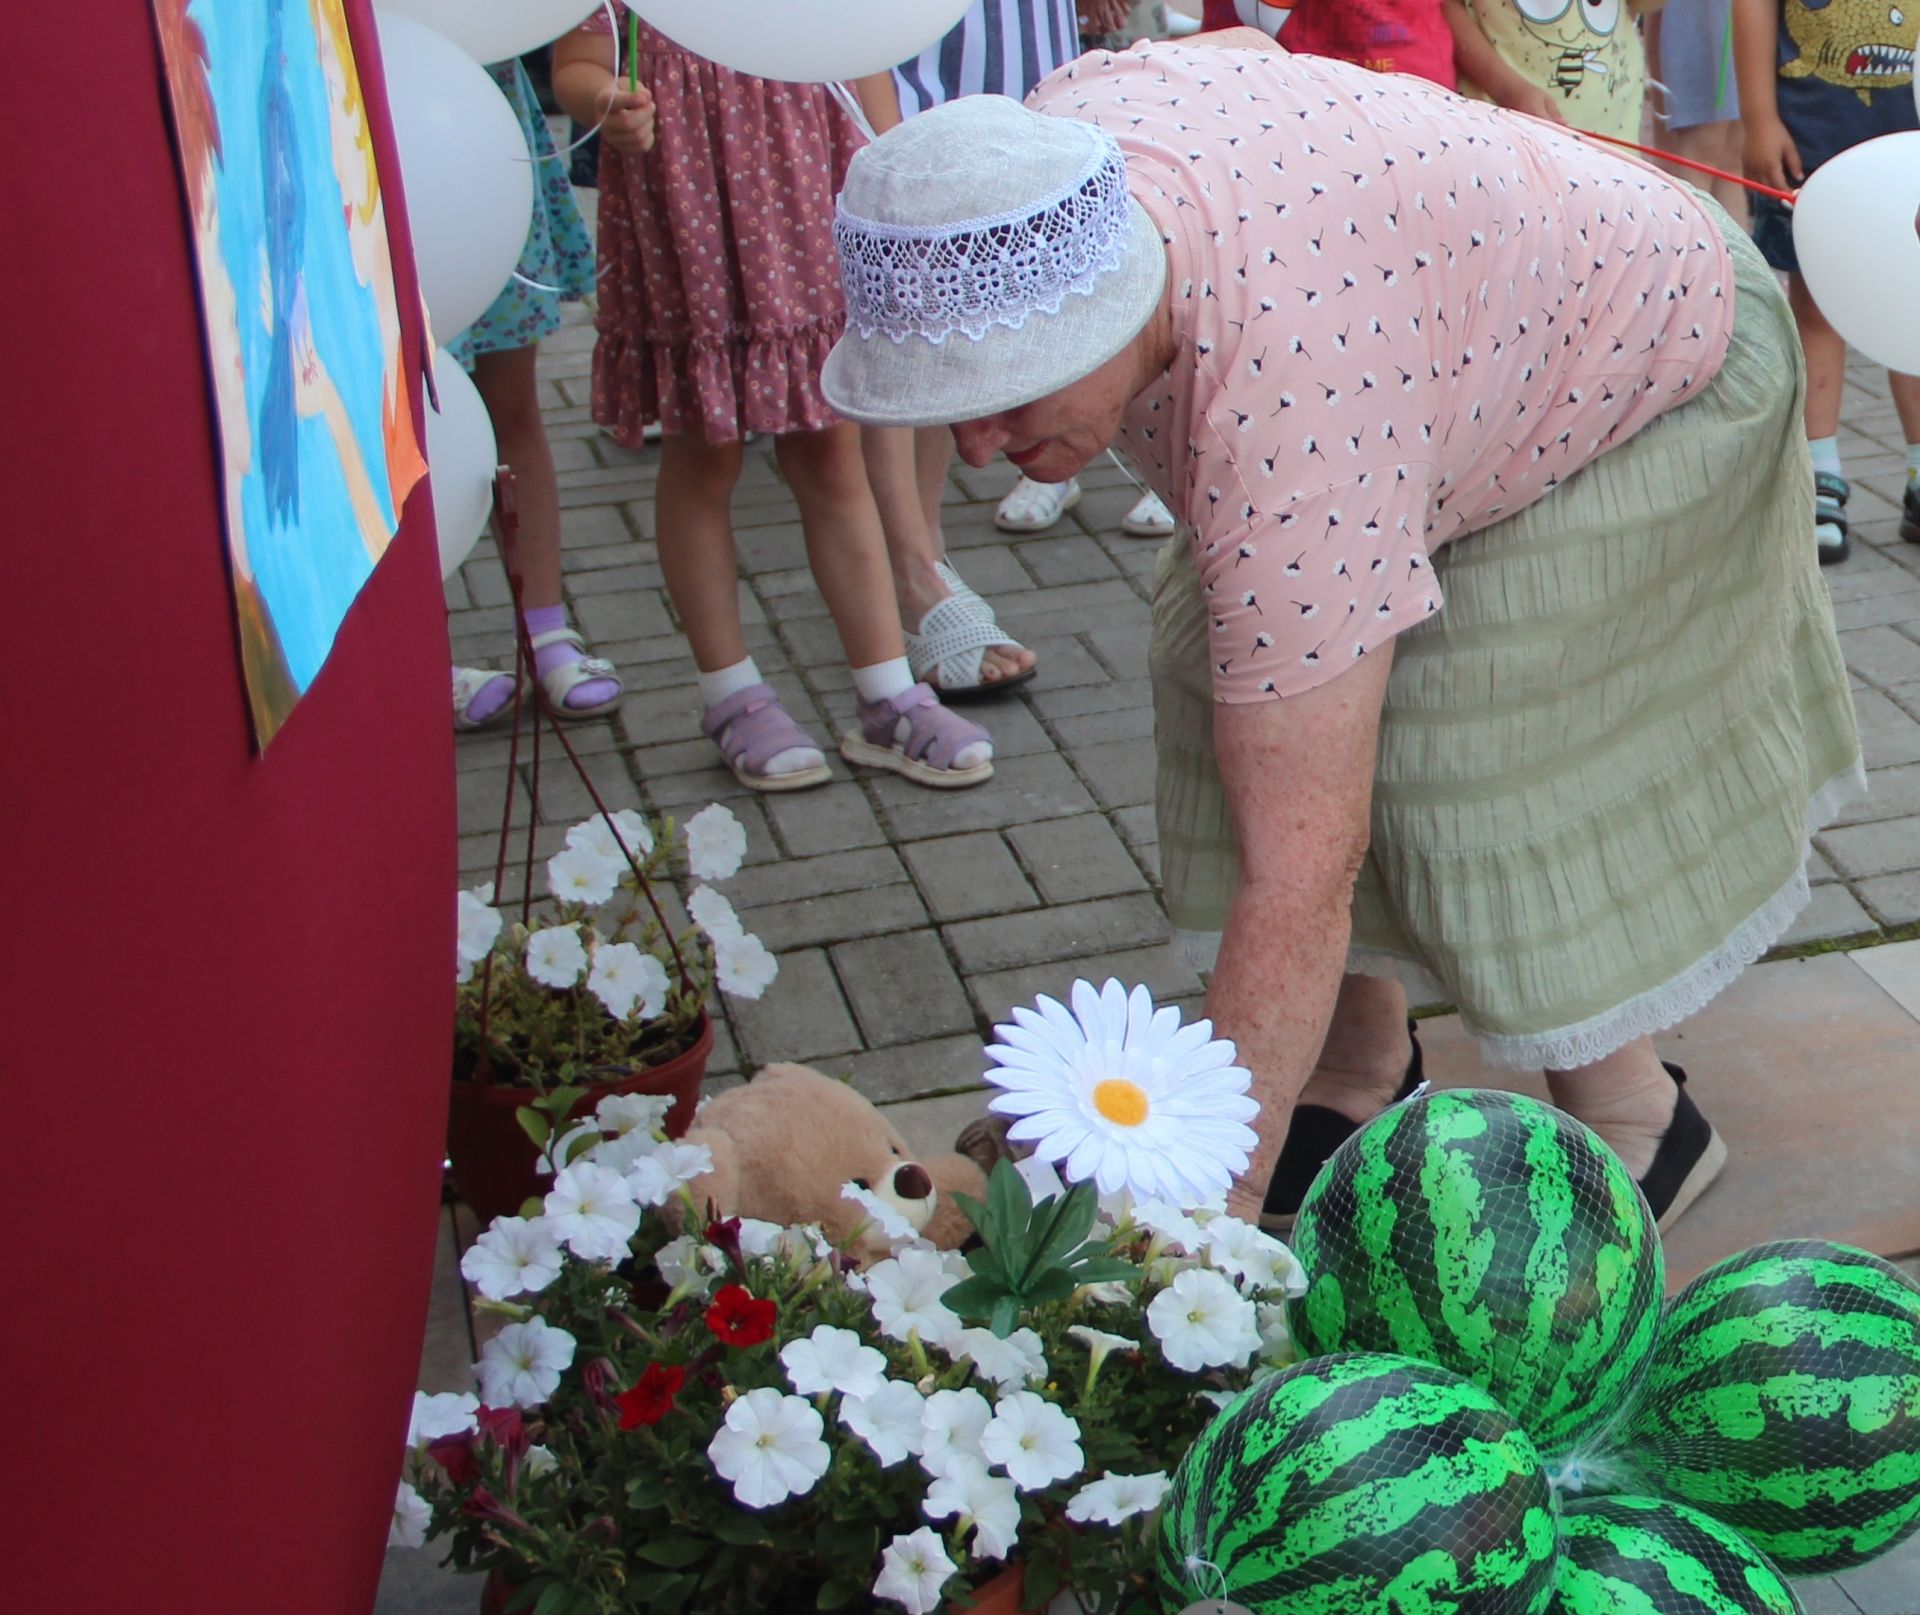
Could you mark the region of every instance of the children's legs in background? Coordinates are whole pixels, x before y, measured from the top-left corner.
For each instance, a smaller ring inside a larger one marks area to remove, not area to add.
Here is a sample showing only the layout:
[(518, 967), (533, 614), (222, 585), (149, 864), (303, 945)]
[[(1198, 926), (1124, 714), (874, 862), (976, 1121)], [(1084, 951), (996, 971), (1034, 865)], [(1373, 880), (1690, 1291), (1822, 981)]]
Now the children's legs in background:
[[(535, 346), (476, 354), (472, 376), (493, 424), (499, 461), (513, 470), (518, 517), (517, 562), (522, 582), (522, 606), (530, 638), (561, 631), (566, 627), (562, 597), (559, 493), (552, 455), (539, 407)], [(588, 677), (563, 690), (563, 710), (577, 714), (603, 709), (622, 693), (617, 677)], [(536, 650), (536, 670), (543, 680), (582, 661), (587, 653), (564, 639)], [(468, 708), (468, 719), (480, 723), (512, 699), (512, 681), (504, 675), (487, 686)]]
[[(1659, 144), (1676, 155), (1733, 174), (1741, 173), (1743, 156), (1742, 125), (1734, 119), (1668, 131)], [(1707, 191), (1743, 227), (1751, 221), (1751, 193), (1733, 179), (1717, 179), (1677, 166), (1672, 169), (1678, 176)]]

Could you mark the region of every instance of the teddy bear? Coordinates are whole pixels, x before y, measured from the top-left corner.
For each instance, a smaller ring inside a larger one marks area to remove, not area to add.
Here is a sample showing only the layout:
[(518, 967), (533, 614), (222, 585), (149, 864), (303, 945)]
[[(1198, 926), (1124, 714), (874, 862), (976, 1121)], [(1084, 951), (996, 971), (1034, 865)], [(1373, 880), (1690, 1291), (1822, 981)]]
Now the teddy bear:
[[(749, 1217), (779, 1224), (818, 1224), (836, 1244), (843, 1244), (868, 1214), (840, 1192), (849, 1181), (869, 1190), (939, 1249), (960, 1249), (972, 1237), (972, 1226), (953, 1197), (956, 1192), (983, 1198), (987, 1181), (980, 1167), (961, 1153), (918, 1159), (878, 1108), (851, 1086), (802, 1065), (780, 1063), (766, 1066), (748, 1082), (720, 1093), (703, 1104), (683, 1142), (706, 1145), (713, 1157), (713, 1169), (688, 1184), (695, 1205), (721, 1216)], [(886, 1254), (886, 1237), (871, 1224), (858, 1253), (870, 1259)]]

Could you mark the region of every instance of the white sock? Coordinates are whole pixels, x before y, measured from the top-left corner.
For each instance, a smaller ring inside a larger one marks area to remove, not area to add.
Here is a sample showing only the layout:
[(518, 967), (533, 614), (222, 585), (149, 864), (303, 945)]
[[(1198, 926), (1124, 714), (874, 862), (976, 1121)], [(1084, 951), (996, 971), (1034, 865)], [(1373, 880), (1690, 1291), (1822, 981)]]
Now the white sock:
[[(860, 699), (869, 703), (898, 697), (912, 688), (914, 683), (908, 660), (903, 656), (886, 662), (851, 669)], [(990, 742), (974, 742), (960, 749), (949, 766), (957, 771), (970, 769), (991, 761), (994, 752)], [(895, 741), (904, 744), (912, 732), (912, 720), (902, 717), (896, 727)]]
[[(753, 657), (749, 656), (740, 662), (710, 673), (697, 670), (697, 678), (702, 704), (708, 707), (764, 681)], [(766, 765), (768, 775), (786, 775), (819, 767), (825, 762), (824, 755), (817, 747), (790, 747), (774, 755)]]
[(1837, 435), (1818, 439), (1810, 439), (1808, 444), (1815, 473), (1824, 472), (1834, 475), (1842, 475), (1842, 462), (1838, 452)]
[(1908, 486), (1920, 485), (1920, 444), (1909, 443), (1906, 447), (1906, 473)]

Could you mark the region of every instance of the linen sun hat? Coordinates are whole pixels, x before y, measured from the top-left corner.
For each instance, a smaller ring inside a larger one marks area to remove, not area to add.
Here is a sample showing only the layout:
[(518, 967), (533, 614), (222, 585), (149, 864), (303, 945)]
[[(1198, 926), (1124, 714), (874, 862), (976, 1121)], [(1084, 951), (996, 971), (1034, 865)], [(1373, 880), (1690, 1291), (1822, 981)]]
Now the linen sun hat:
[(1112, 138), (1089, 123), (1037, 113), (1006, 97), (978, 95), (931, 108), (890, 131), (854, 156), (837, 206), (835, 229), (848, 308), (848, 325), (823, 367), (822, 390), (836, 412), (862, 424), (908, 426), (947, 424), (981, 418), (1037, 400), (1091, 373), (1119, 353), (1150, 319), (1164, 288), (1167, 262), (1160, 232), (1127, 188), (1124, 156)]

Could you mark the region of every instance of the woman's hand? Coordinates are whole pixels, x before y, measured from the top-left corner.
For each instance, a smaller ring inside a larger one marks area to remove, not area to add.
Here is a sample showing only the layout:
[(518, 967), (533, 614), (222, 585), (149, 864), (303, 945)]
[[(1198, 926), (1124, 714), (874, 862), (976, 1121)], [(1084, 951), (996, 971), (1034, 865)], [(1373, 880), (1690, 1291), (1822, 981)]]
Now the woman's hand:
[(1098, 35), (1117, 31), (1125, 26), (1131, 9), (1130, 0), (1080, 0), (1078, 11), (1079, 28), (1082, 33)]
[(1804, 182), (1804, 169), (1795, 144), (1785, 125), (1777, 115), (1760, 114), (1745, 119), (1743, 165), (1746, 176), (1753, 181), (1781, 190), (1794, 189)]
[(595, 107), (601, 137), (610, 148), (626, 157), (638, 156), (651, 150), (655, 140), (655, 113), (653, 100), (644, 85), (629, 90), (616, 80), (604, 87), (596, 96)]
[(1498, 98), (1504, 108), (1565, 126), (1567, 121), (1552, 92), (1517, 76)]

